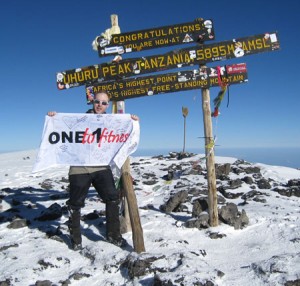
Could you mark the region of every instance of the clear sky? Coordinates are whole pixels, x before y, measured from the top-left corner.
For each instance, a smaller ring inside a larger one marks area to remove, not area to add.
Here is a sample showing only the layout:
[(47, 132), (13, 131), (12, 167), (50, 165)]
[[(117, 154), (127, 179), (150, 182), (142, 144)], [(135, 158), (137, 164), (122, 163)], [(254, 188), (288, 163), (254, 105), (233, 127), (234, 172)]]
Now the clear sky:
[[(0, 93), (0, 131), (1, 135), (0, 152), (34, 149), (39, 147), (46, 113), (50, 110), (81, 113), (87, 111), (84, 86), (60, 91), (56, 88), (56, 72), (112, 61), (112, 57), (99, 58), (97, 53), (92, 49), (91, 44), (95, 37), (111, 27), (110, 14), (118, 14), (121, 32), (127, 32), (193, 21), (197, 18), (212, 19), (214, 24), (215, 40), (206, 43), (213, 43), (270, 32), (278, 31), (281, 47), (279, 51), (269, 52), (252, 55), (238, 59), (216, 62), (207, 66), (212, 66), (243, 62), (247, 64), (249, 83), (230, 86), (230, 102), (227, 108), (227, 95), (222, 103), (219, 117), (213, 120), (213, 128), (218, 144), (224, 147), (300, 147), (299, 109), (300, 101), (299, 57), (300, 35), (299, 31), (300, 23), (299, 18), (300, 2), (296, 0), (289, 0), (277, 2), (265, 0), (239, 1), (202, 0), (168, 1), (116, 0), (112, 1), (80, 0), (16, 0), (2, 1), (0, 5), (0, 32), (1, 37), (0, 60), (1, 66)], [(149, 148), (182, 148), (184, 120), (182, 114), (182, 106), (186, 107), (190, 110), (186, 120), (186, 151), (190, 148), (203, 148), (204, 142), (199, 137), (204, 136), (201, 90), (194, 90), (126, 100), (126, 112), (140, 115), (141, 132), (140, 149)], [(216, 87), (210, 89), (211, 102), (216, 97), (220, 89)], [(138, 57), (145, 55), (141, 52), (125, 54), (123, 58)], [(166, 49), (149, 50), (152, 55), (165, 53)], [(168, 50), (176, 49), (175, 45)]]

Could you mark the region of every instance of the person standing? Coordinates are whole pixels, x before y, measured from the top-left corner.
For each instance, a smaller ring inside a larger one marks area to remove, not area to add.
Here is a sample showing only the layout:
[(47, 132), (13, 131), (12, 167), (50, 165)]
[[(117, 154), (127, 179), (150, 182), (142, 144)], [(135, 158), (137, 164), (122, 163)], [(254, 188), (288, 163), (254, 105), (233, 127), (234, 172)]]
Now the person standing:
[[(101, 199), (106, 205), (106, 238), (108, 242), (121, 247), (127, 244), (126, 240), (122, 238), (120, 230), (119, 210), (120, 194), (118, 190), (116, 189), (113, 175), (110, 166), (71, 166), (69, 170), (69, 183), (70, 185), (69, 198), (66, 203), (67, 203), (69, 211), (69, 228), (71, 239), (71, 245), (74, 250), (78, 250), (82, 249), (82, 240), (80, 222), (81, 210), (84, 206), (87, 195), (91, 184), (93, 185)], [(109, 96), (106, 91), (101, 91), (95, 94), (93, 102), (93, 108), (88, 110), (87, 113), (104, 114), (109, 106)], [(55, 116), (56, 112), (52, 111), (48, 112), (48, 116)], [(134, 115), (130, 115), (133, 120), (139, 120), (138, 116)]]

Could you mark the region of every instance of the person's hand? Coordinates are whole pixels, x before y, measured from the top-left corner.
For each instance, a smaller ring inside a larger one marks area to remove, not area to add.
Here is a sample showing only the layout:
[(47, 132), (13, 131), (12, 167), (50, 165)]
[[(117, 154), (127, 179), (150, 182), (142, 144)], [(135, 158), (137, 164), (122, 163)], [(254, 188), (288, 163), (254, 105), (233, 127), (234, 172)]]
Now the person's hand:
[(51, 116), (51, 117), (56, 115), (56, 111), (50, 111), (46, 114), (49, 116)]
[(131, 118), (134, 120), (139, 121), (139, 117), (136, 115), (132, 115), (131, 113)]

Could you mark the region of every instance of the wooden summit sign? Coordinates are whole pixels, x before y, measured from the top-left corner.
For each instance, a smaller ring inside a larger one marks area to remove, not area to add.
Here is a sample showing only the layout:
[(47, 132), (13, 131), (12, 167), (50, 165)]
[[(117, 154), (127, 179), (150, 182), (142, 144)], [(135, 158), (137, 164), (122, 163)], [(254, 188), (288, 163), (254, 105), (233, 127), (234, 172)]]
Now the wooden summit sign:
[(213, 24), (212, 20), (197, 19), (193, 22), (185, 23), (155, 28), (112, 35), (109, 39), (99, 35), (96, 39), (99, 57), (133, 52), (161, 47), (181, 44), (202, 42), (206, 40), (213, 40), (214, 38)]
[(214, 86), (219, 86), (224, 83), (229, 84), (236, 84), (246, 82), (248, 81), (246, 63), (242, 63), (240, 64), (235, 64), (218, 67), (208, 68), (202, 68), (193, 70), (164, 74), (152, 75), (144, 77), (129, 78), (125, 80), (109, 81), (94, 84), (86, 87), (86, 94), (88, 101), (93, 98), (93, 94), (94, 94), (101, 90), (104, 90), (108, 92), (111, 100), (117, 101), (144, 96), (149, 96), (157, 94), (190, 90), (194, 89), (207, 88)]
[(116, 80), (132, 76), (188, 66), (205, 64), (211, 62), (241, 57), (258, 53), (277, 50), (280, 48), (278, 37), (276, 32), (272, 32), (243, 38), (235, 39), (218, 43), (206, 45), (201, 45), (170, 52), (165, 54), (123, 60), (118, 63), (107, 63), (80, 68), (57, 73), (57, 87), (61, 90), (107, 80)]

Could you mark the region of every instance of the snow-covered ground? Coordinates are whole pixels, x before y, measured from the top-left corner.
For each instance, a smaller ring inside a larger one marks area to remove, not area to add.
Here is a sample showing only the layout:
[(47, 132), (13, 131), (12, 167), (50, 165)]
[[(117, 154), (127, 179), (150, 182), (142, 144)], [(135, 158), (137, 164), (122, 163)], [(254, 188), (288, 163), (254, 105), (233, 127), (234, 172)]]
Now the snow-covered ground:
[[(244, 209), (250, 221), (247, 227), (235, 230), (232, 226), (220, 222), (219, 226), (202, 229), (185, 227), (184, 223), (191, 218), (192, 203), (185, 203), (188, 211), (174, 212), (167, 214), (159, 208), (169, 199), (170, 195), (183, 188), (187, 190), (207, 188), (204, 175), (176, 172), (173, 181), (164, 178), (170, 165), (179, 166), (184, 170), (200, 164), (205, 171), (205, 161), (200, 160), (204, 155), (198, 155), (180, 160), (168, 157), (159, 158), (151, 157), (131, 157), (131, 173), (134, 180), (134, 188), (138, 203), (146, 251), (139, 254), (134, 252), (131, 231), (122, 235), (128, 241), (129, 247), (122, 249), (105, 241), (105, 216), (82, 221), (83, 251), (77, 253), (68, 247), (66, 222), (69, 218), (65, 211), (59, 219), (44, 221), (35, 220), (48, 208), (55, 203), (64, 208), (67, 195), (67, 167), (51, 168), (36, 174), (31, 173), (36, 154), (36, 150), (0, 154), (0, 193), (1, 197), (0, 234), (0, 285), (37, 285), (37, 281), (49, 280), (43, 285), (154, 285), (154, 268), (161, 281), (169, 281), (170, 284), (155, 284), (159, 285), (210, 285), (205, 283), (210, 280), (215, 285), (252, 285), (293, 285), (286, 282), (300, 280), (300, 211), (299, 196), (290, 196), (280, 195), (274, 188), (282, 188), (292, 179), (300, 180), (300, 170), (285, 167), (260, 164), (250, 164), (260, 168), (260, 173), (271, 185), (271, 189), (258, 189), (257, 183), (247, 184), (243, 182), (241, 186), (229, 191), (235, 194), (240, 193), (245, 194), (254, 190), (260, 192), (260, 200), (247, 200), (247, 204), (240, 196), (225, 201), (235, 203), (240, 211)], [(154, 257), (148, 271), (139, 277), (130, 278), (125, 262), (131, 259), (144, 259)], [(97, 197), (95, 191), (92, 187), (82, 212), (83, 216), (94, 212), (101, 213), (106, 207)], [(28, 223), (24, 227), (10, 228), (16, 218), (26, 219)], [(237, 158), (216, 157), (216, 164), (234, 163)], [(230, 173), (229, 178), (233, 180), (245, 177), (245, 173)], [(221, 238), (211, 239), (212, 232), (219, 234)], [(225, 183), (218, 179), (217, 186)]]

